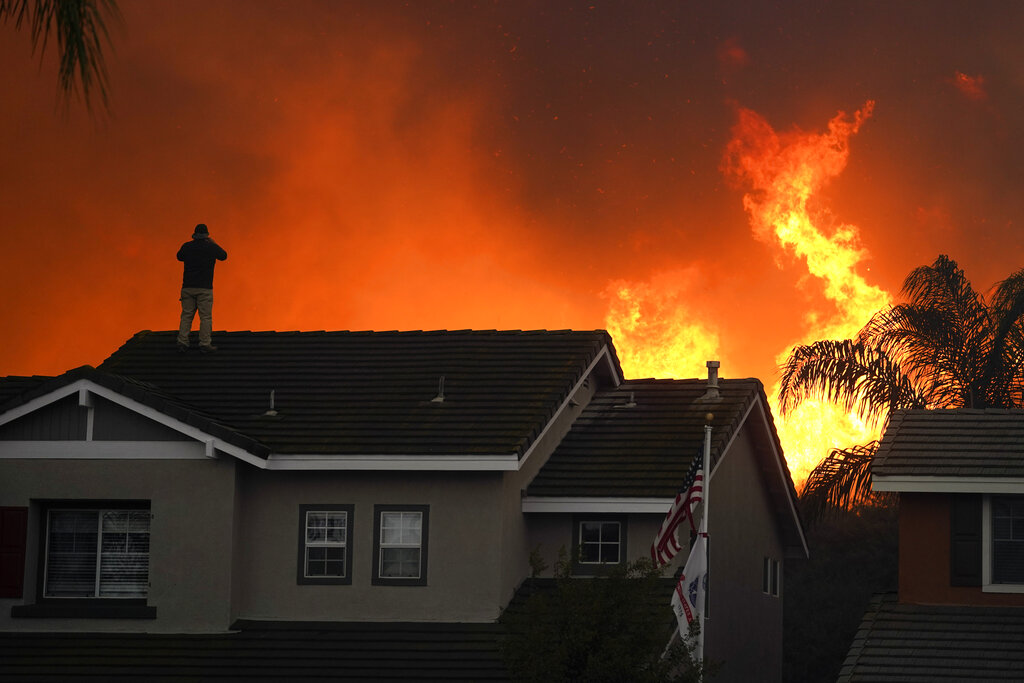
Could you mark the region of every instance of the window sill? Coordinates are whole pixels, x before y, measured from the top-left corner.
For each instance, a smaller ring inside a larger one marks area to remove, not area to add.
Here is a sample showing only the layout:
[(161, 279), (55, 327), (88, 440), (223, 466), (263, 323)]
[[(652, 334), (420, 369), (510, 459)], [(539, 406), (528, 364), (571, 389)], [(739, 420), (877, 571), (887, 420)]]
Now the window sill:
[(1008, 594), (1015, 593), (1017, 594), (1024, 593), (1024, 584), (1013, 584), (991, 583), (982, 585), (982, 591), (985, 593), (1003, 593)]
[(19, 605), (11, 606), (11, 617), (18, 618), (72, 618), (95, 619), (156, 619), (156, 606), (140, 605), (94, 605), (48, 604)]

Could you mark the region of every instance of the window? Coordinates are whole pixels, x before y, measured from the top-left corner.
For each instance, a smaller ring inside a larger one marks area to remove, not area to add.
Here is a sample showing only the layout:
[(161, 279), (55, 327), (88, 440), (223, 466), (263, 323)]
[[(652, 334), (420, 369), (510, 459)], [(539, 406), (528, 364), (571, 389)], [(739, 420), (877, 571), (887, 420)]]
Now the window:
[(376, 585), (427, 585), (427, 558), (429, 515), (429, 505), (374, 505), (374, 561), (372, 583)]
[(600, 515), (577, 515), (573, 517), (572, 543), (577, 552), (573, 565), (573, 573), (580, 575), (592, 575), (598, 573), (602, 566), (619, 565), (625, 562), (626, 548), (626, 521), (624, 516)]
[(42, 597), (47, 598), (146, 598), (148, 591), (149, 575), (150, 513), (148, 509), (99, 509), (49, 508), (46, 516), (45, 563)]
[(1014, 496), (992, 496), (991, 501), (991, 584), (1024, 584), (1024, 497)]
[(301, 505), (299, 518), (298, 583), (307, 585), (350, 584), (352, 556), (351, 529), (353, 524), (354, 505)]
[(762, 584), (762, 592), (767, 595), (778, 597), (780, 593), (781, 562), (775, 558), (765, 557), (763, 559)]

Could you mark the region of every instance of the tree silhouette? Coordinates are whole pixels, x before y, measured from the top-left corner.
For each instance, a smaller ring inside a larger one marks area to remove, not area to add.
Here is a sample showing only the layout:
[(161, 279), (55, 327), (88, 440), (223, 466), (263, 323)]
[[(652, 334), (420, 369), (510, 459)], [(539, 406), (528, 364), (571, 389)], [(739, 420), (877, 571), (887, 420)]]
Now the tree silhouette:
[(103, 42), (110, 43), (106, 19), (121, 20), (121, 15), (115, 0), (0, 0), (0, 22), (13, 24), (17, 30), (26, 25), (30, 31), (34, 52), (44, 53), (52, 35), (55, 34), (59, 53), (59, 66), (58, 79), (59, 89), (66, 101), (80, 90), (87, 107), (91, 110), (91, 95), (97, 90), (106, 109), (108, 105), (107, 74), (103, 54)]
[[(902, 290), (908, 301), (877, 312), (853, 340), (823, 340), (794, 348), (782, 369), (780, 404), (784, 415), (806, 399), (829, 399), (868, 422), (884, 426), (893, 410), (923, 408), (1024, 408), (1024, 269), (1016, 272), (995, 286), (988, 300), (975, 290), (955, 261), (941, 254), (932, 265), (915, 268), (908, 276)], [(834, 450), (810, 473), (801, 497), (806, 511), (812, 518), (834, 508), (847, 509), (871, 500), (870, 467), (879, 442)]]

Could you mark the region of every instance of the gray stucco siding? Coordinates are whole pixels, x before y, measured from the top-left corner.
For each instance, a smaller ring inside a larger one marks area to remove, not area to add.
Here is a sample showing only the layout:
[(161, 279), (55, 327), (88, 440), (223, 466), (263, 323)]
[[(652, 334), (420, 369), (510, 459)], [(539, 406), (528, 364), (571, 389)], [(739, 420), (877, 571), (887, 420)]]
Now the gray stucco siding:
[[(235, 618), (262, 620), (401, 621), (493, 621), (500, 611), (499, 598), (502, 473), (426, 472), (269, 472), (246, 468), (239, 479), (242, 496), (239, 511), (236, 602)], [(374, 505), (429, 505), (427, 585), (372, 585)], [(351, 585), (299, 585), (296, 578), (300, 538), (297, 525), (300, 504), (344, 504), (353, 506), (350, 535), (352, 546)]]
[[(236, 462), (230, 458), (217, 460), (72, 460), (66, 459), (0, 460), (0, 505), (29, 507), (29, 521), (24, 598), (0, 600), (0, 630), (61, 630), (94, 631), (125, 630), (164, 632), (223, 632), (230, 623), (232, 533)], [(38, 570), (43, 524), (40, 501), (85, 501), (148, 500), (151, 514), (148, 605), (157, 607), (157, 618), (141, 620), (44, 618), (12, 618), (11, 606), (36, 603)]]
[(715, 681), (779, 680), (781, 674), (783, 585), (779, 598), (762, 592), (763, 557), (769, 557), (783, 562), (784, 550), (778, 522), (774, 515), (764, 478), (772, 473), (762, 473), (754, 451), (750, 430), (758, 428), (758, 421), (747, 421), (709, 481), (709, 586), (710, 616), (706, 626), (706, 657), (724, 663)]

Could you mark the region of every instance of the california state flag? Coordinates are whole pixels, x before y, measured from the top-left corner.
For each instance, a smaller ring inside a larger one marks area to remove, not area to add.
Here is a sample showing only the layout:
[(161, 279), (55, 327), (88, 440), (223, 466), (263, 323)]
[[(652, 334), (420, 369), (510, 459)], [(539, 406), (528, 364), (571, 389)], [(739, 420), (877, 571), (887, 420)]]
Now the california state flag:
[(702, 628), (698, 638), (696, 653), (702, 657), (704, 635), (700, 617), (705, 605), (705, 595), (707, 588), (707, 540), (705, 534), (698, 534), (672, 596), (671, 605), (677, 618), (680, 634), (684, 639), (688, 637), (689, 624), (696, 619)]

